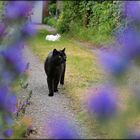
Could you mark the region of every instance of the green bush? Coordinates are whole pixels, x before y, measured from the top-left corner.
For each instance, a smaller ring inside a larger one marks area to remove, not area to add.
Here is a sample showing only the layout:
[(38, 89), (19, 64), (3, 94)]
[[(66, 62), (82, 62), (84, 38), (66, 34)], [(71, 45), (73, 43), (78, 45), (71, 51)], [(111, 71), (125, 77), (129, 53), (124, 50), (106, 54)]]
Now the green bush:
[(68, 33), (82, 40), (86, 40), (88, 41), (97, 43), (97, 44), (102, 41), (108, 42), (113, 34), (112, 34), (117, 27), (120, 26), (121, 22), (120, 18), (121, 12), (120, 8), (122, 5), (122, 3), (120, 2), (106, 1), (99, 1), (101, 2), (95, 1), (64, 1), (63, 4), (63, 10), (59, 17), (57, 24), (57, 28), (59, 32), (64, 33)]
[(69, 30), (69, 23), (68, 25), (69, 22), (67, 18), (64, 18), (65, 13), (63, 12), (62, 12), (57, 22), (57, 28), (58, 32), (62, 33), (70, 31)]
[(49, 4), (48, 9), (48, 10), (50, 14), (50, 16), (54, 16), (56, 13), (56, 3), (51, 3), (53, 4)]
[(43, 21), (43, 23), (51, 26), (56, 27), (57, 20), (53, 17), (45, 17)]
[(79, 13), (79, 1), (63, 1), (63, 10), (60, 15), (58, 20), (57, 27), (58, 31), (62, 33), (67, 32), (69, 31), (71, 22), (74, 21), (79, 23), (82, 17), (82, 15), (77, 13)]
[(47, 24), (49, 17), (45, 17), (43, 20), (43, 24)]

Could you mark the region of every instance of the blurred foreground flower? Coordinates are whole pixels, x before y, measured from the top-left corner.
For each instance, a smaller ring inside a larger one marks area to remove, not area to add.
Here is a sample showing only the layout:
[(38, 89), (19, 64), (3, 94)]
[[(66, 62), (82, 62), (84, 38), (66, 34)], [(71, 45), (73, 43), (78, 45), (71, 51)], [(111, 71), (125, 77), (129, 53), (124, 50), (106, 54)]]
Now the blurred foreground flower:
[(5, 115), (4, 114), (3, 119), (8, 125), (12, 125), (13, 123), (13, 121), (11, 117), (7, 115)]
[(0, 87), (0, 109), (4, 111), (4, 110), (9, 112), (10, 113), (14, 112), (15, 110), (16, 100), (16, 96), (15, 95), (11, 95), (10, 92), (10, 90), (6, 87)]
[(14, 20), (18, 18), (21, 18), (25, 16), (26, 18), (28, 16), (30, 11), (31, 11), (32, 7), (32, 3), (31, 3), (28, 1), (9, 1), (6, 7), (6, 13), (5, 14), (6, 18), (10, 19), (14, 19)]
[(6, 27), (4, 23), (2, 22), (0, 22), (0, 39), (3, 35), (4, 37)]
[(22, 51), (24, 47), (24, 41), (35, 33), (35, 30), (33, 30), (33, 26), (30, 24), (28, 20), (34, 3), (33, 1), (7, 1), (4, 6), (5, 6), (3, 13), (4, 17), (0, 23), (0, 47), (1, 45), (0, 52), (0, 103), (0, 133), (0, 137), (4, 138), (7, 137), (11, 137), (14, 133), (14, 129), (13, 131), (11, 127), (14, 125), (14, 120), (11, 120), (14, 118), (14, 114), (16, 111), (17, 98), (16, 95), (17, 82), (23, 75), (27, 67), (27, 65), (23, 59), (22, 55)]
[(108, 52), (101, 52), (100, 55), (99, 53), (100, 61), (103, 65), (106, 71), (113, 75), (118, 76), (125, 72), (125, 71), (127, 68), (128, 64), (128, 60), (123, 58), (123, 57), (115, 53), (111, 52), (112, 53)]
[(6, 129), (8, 130), (4, 131), (4, 135), (5, 137), (9, 137), (12, 136), (13, 132), (13, 130), (11, 129)]
[(121, 50), (122, 48), (121, 52), (122, 50), (123, 59), (128, 59), (130, 61), (135, 59), (136, 58), (140, 57), (140, 41), (139, 36), (140, 38), (140, 32), (136, 31), (136, 29), (135, 29), (131, 27), (132, 28), (129, 28), (125, 29), (123, 33), (119, 36), (119, 41), (122, 47)]
[(125, 13), (127, 17), (132, 19), (135, 20), (140, 20), (140, 5), (139, 1), (127, 1), (125, 4), (125, 8), (124, 6), (125, 10)]
[(45, 128), (46, 129), (46, 133), (48, 132), (52, 133), (50, 134), (51, 136), (51, 138), (60, 139), (74, 139), (79, 138), (78, 133), (77, 134), (76, 130), (74, 126), (73, 127), (70, 121), (63, 117), (63, 118), (58, 117), (56, 118), (52, 117), (51, 122), (50, 120), (47, 124), (47, 129)]
[(25, 38), (29, 39), (27, 38), (34, 36), (36, 33), (35, 27), (34, 24), (33, 24), (29, 22), (28, 22), (24, 24), (21, 31), (22, 33), (23, 38), (27, 39)]
[(15, 71), (18, 73), (23, 73), (25, 70), (26, 65), (22, 57), (22, 49), (21, 45), (22, 45), (21, 43), (17, 43), (14, 45), (12, 45), (6, 49), (7, 50), (2, 51), (2, 55), (6, 61), (7, 63), (7, 65), (11, 66), (14, 70)]
[(112, 90), (108, 88), (109, 89), (107, 89), (103, 88), (105, 89), (100, 89), (96, 94), (95, 96), (91, 88), (89, 98), (87, 102), (88, 108), (89, 113), (94, 116), (98, 118), (96, 119), (103, 120), (107, 120), (111, 118), (116, 114), (117, 110), (117, 100), (115, 96), (115, 95)]

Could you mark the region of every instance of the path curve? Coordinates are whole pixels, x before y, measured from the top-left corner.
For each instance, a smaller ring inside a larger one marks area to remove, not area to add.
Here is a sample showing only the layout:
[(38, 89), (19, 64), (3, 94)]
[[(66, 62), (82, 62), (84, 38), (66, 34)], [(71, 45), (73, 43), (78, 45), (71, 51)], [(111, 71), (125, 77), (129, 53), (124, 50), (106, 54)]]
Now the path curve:
[(88, 129), (83, 124), (79, 123), (79, 120), (77, 120), (76, 115), (70, 107), (69, 104), (71, 100), (69, 99), (71, 98), (66, 97), (65, 94), (59, 93), (55, 93), (53, 97), (49, 97), (48, 94), (48, 89), (46, 80), (46, 76), (44, 70), (43, 64), (41, 64), (38, 58), (33, 53), (29, 47), (25, 47), (24, 54), (24, 55), (26, 59), (28, 63), (29, 61), (29, 76), (28, 80), (29, 86), (27, 87), (33, 91), (33, 94), (31, 100), (31, 105), (27, 108), (26, 115), (30, 117), (32, 119), (34, 128), (37, 128), (37, 134), (32, 136), (31, 138), (44, 138), (48, 139), (51, 138), (50, 133), (51, 132), (47, 131), (47, 134), (43, 132), (44, 130), (45, 121), (46, 122), (50, 123), (52, 116), (57, 117), (65, 116), (69, 120), (71, 120), (73, 126), (78, 130), (78, 135), (81, 136), (74, 139), (80, 139), (80, 138), (84, 139), (88, 139), (93, 138), (93, 137), (89, 135)]

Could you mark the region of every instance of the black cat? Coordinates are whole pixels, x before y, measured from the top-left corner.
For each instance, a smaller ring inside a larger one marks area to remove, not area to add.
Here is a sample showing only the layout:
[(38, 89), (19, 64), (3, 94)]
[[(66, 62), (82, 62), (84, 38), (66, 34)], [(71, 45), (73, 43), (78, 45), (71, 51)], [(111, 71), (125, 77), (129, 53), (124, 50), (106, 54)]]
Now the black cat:
[(58, 88), (57, 88), (60, 81), (60, 84), (64, 85), (65, 70), (66, 68), (66, 60), (65, 47), (64, 49), (59, 51), (55, 49), (51, 52), (49, 53), (44, 65), (44, 68), (47, 76), (47, 80), (49, 91), (49, 96), (53, 96), (54, 92), (57, 92), (58, 90)]

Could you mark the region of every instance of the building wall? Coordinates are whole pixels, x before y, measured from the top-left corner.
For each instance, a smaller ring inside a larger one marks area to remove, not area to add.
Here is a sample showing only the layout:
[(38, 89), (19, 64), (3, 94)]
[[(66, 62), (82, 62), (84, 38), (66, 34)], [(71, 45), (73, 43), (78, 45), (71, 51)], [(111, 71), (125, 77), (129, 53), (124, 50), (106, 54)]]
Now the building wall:
[(43, 13), (43, 1), (36, 1), (36, 3), (33, 9), (33, 14), (31, 16), (31, 21), (34, 23), (42, 23)]

